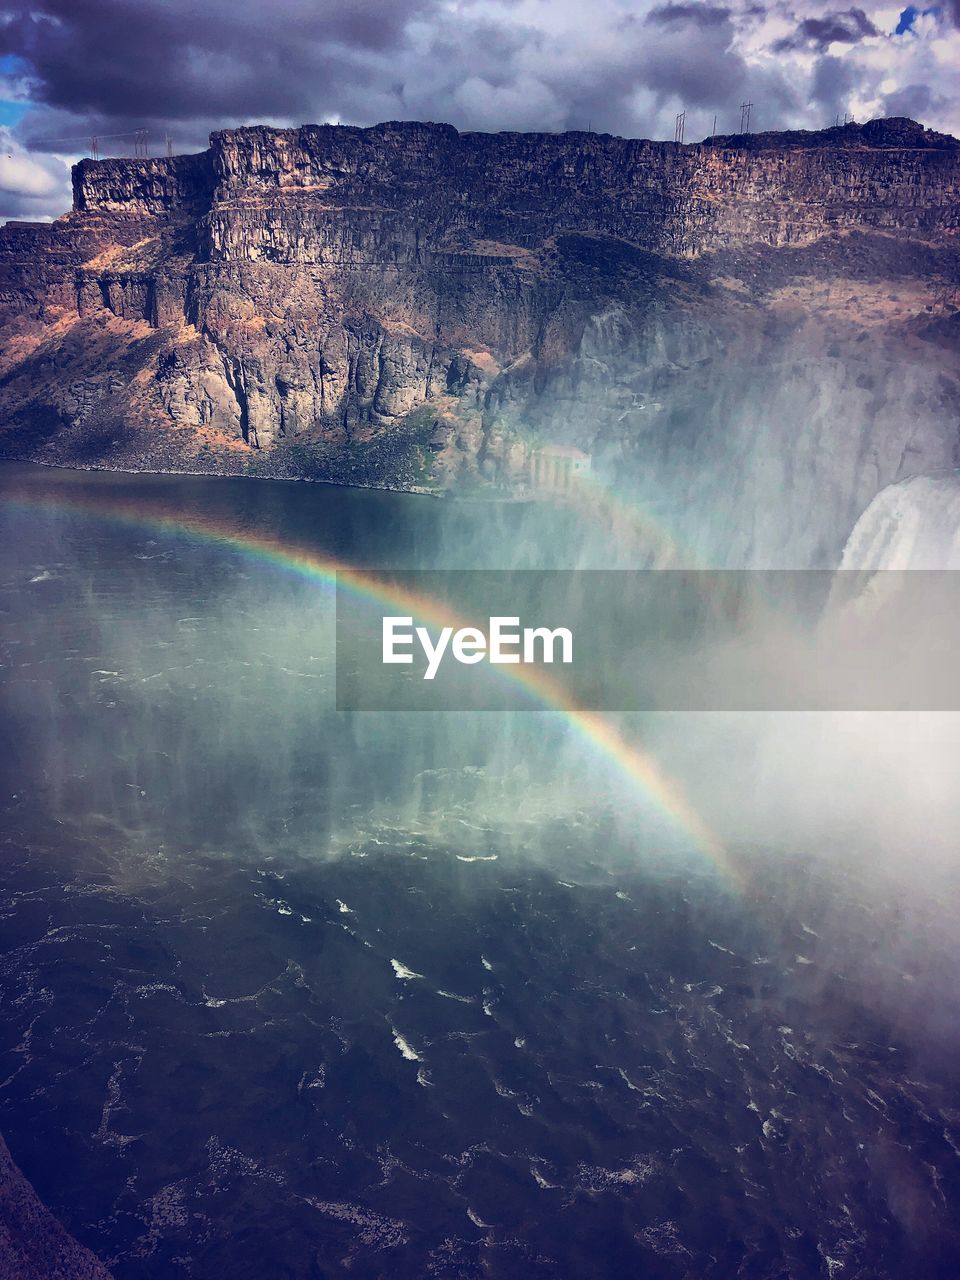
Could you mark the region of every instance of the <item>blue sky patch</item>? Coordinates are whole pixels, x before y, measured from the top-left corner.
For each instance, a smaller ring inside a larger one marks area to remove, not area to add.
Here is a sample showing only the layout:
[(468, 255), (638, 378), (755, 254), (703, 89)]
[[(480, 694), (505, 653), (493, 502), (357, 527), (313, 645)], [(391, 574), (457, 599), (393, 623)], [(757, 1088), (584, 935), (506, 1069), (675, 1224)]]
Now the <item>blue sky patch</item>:
[(26, 103), (0, 99), (0, 126), (10, 127), (17, 124), (23, 116), (29, 109), (30, 104)]
[(917, 18), (921, 16), (935, 16), (939, 17), (942, 11), (938, 4), (921, 10), (914, 5), (910, 5), (901, 12), (898, 24), (895, 30), (895, 35), (902, 35), (912, 30)]

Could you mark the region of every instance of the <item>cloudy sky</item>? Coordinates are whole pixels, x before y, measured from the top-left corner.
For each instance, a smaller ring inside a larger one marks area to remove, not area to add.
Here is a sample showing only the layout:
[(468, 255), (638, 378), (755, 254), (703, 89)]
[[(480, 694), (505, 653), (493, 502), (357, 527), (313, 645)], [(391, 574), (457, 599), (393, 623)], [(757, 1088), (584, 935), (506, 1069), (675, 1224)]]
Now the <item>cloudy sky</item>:
[(0, 2), (0, 219), (53, 217), (69, 207), (69, 166), (96, 133), (104, 154), (132, 154), (134, 129), (146, 128), (151, 155), (164, 153), (168, 135), (177, 151), (202, 149), (210, 130), (258, 121), (280, 125), (327, 121), (366, 125), (389, 119), (446, 120), (461, 129), (559, 130), (588, 128), (631, 136), (672, 139), (676, 112), (686, 109), (688, 142), (717, 131), (737, 131), (741, 101), (753, 101), (753, 128), (822, 127), (847, 113), (862, 121), (881, 115), (910, 115), (933, 127), (960, 135), (960, 0), (925, 6), (873, 3), (844, 8), (792, 0), (736, 0), (731, 4), (610, 0), (292, 0), (30, 0), (11, 5)]

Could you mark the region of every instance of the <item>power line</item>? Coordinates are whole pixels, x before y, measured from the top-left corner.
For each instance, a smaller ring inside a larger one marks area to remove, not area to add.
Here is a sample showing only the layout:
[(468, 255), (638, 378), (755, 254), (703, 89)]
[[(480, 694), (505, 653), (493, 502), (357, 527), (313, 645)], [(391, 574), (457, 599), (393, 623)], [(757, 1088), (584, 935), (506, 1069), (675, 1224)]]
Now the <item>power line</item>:
[[(89, 141), (92, 135), (86, 134), (68, 137), (32, 139), (33, 145), (51, 145), (60, 143), (80, 141)], [(139, 134), (146, 134), (146, 129), (137, 129), (132, 131), (94, 135), (101, 139), (106, 138), (111, 139), (133, 137)]]
[(148, 158), (147, 144), (148, 132), (144, 127), (136, 130), (103, 134), (74, 135), (67, 137), (34, 139), (28, 144), (34, 147), (48, 147), (79, 142), (85, 143), (92, 159), (101, 159), (101, 143), (105, 140), (113, 140), (130, 138), (134, 139), (134, 153), (136, 158)]

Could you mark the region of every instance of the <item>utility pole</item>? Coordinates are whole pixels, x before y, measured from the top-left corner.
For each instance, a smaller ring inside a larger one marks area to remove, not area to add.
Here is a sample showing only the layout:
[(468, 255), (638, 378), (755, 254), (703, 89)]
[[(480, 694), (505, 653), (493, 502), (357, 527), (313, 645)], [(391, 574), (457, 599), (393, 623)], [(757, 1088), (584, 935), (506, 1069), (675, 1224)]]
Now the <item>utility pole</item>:
[(169, 159), (173, 156), (173, 141), (171, 136), (167, 134), (165, 139), (166, 147), (166, 154)]
[(675, 130), (675, 143), (682, 144), (684, 140), (685, 120), (685, 111), (676, 115)]
[(68, 144), (86, 143), (90, 160), (99, 160), (104, 158), (101, 144), (106, 140), (108, 149), (111, 145), (120, 146), (117, 140), (134, 138), (133, 146), (134, 154), (139, 158), (148, 158), (147, 140), (149, 132), (144, 128), (139, 128), (133, 131), (104, 134), (77, 135), (61, 138), (34, 140), (33, 146), (58, 147)]
[(740, 122), (740, 133), (745, 134), (750, 132), (750, 118), (753, 105), (752, 102), (742, 102), (740, 106), (741, 117)]
[(716, 136), (717, 124), (717, 115), (714, 113), (712, 131), (712, 136)]

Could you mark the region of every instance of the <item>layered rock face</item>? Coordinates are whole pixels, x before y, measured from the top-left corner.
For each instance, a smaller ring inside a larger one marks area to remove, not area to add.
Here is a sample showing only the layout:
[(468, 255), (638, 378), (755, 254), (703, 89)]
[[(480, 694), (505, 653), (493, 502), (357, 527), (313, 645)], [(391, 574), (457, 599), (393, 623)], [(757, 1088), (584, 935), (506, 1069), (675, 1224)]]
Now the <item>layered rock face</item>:
[[(708, 559), (761, 560), (803, 540), (802, 562), (837, 554), (855, 519), (879, 488), (918, 467), (953, 465), (960, 403), (954, 367), (960, 143), (902, 119), (812, 133), (751, 135), (682, 146), (592, 135), (461, 134), (447, 125), (238, 129), (216, 134), (203, 154), (160, 160), (82, 162), (74, 172), (74, 211), (50, 227), (9, 224), (0, 234), (0, 320), (3, 324), (0, 448), (8, 454), (76, 464), (307, 476), (404, 487), (512, 485), (523, 480), (531, 452), (550, 444), (575, 445), (604, 469), (652, 487), (680, 524), (695, 505), (700, 524), (682, 531)], [(778, 479), (787, 485), (784, 530), (769, 534), (731, 513), (732, 489), (757, 512)], [(823, 536), (808, 533), (811, 502), (836, 489)]]

